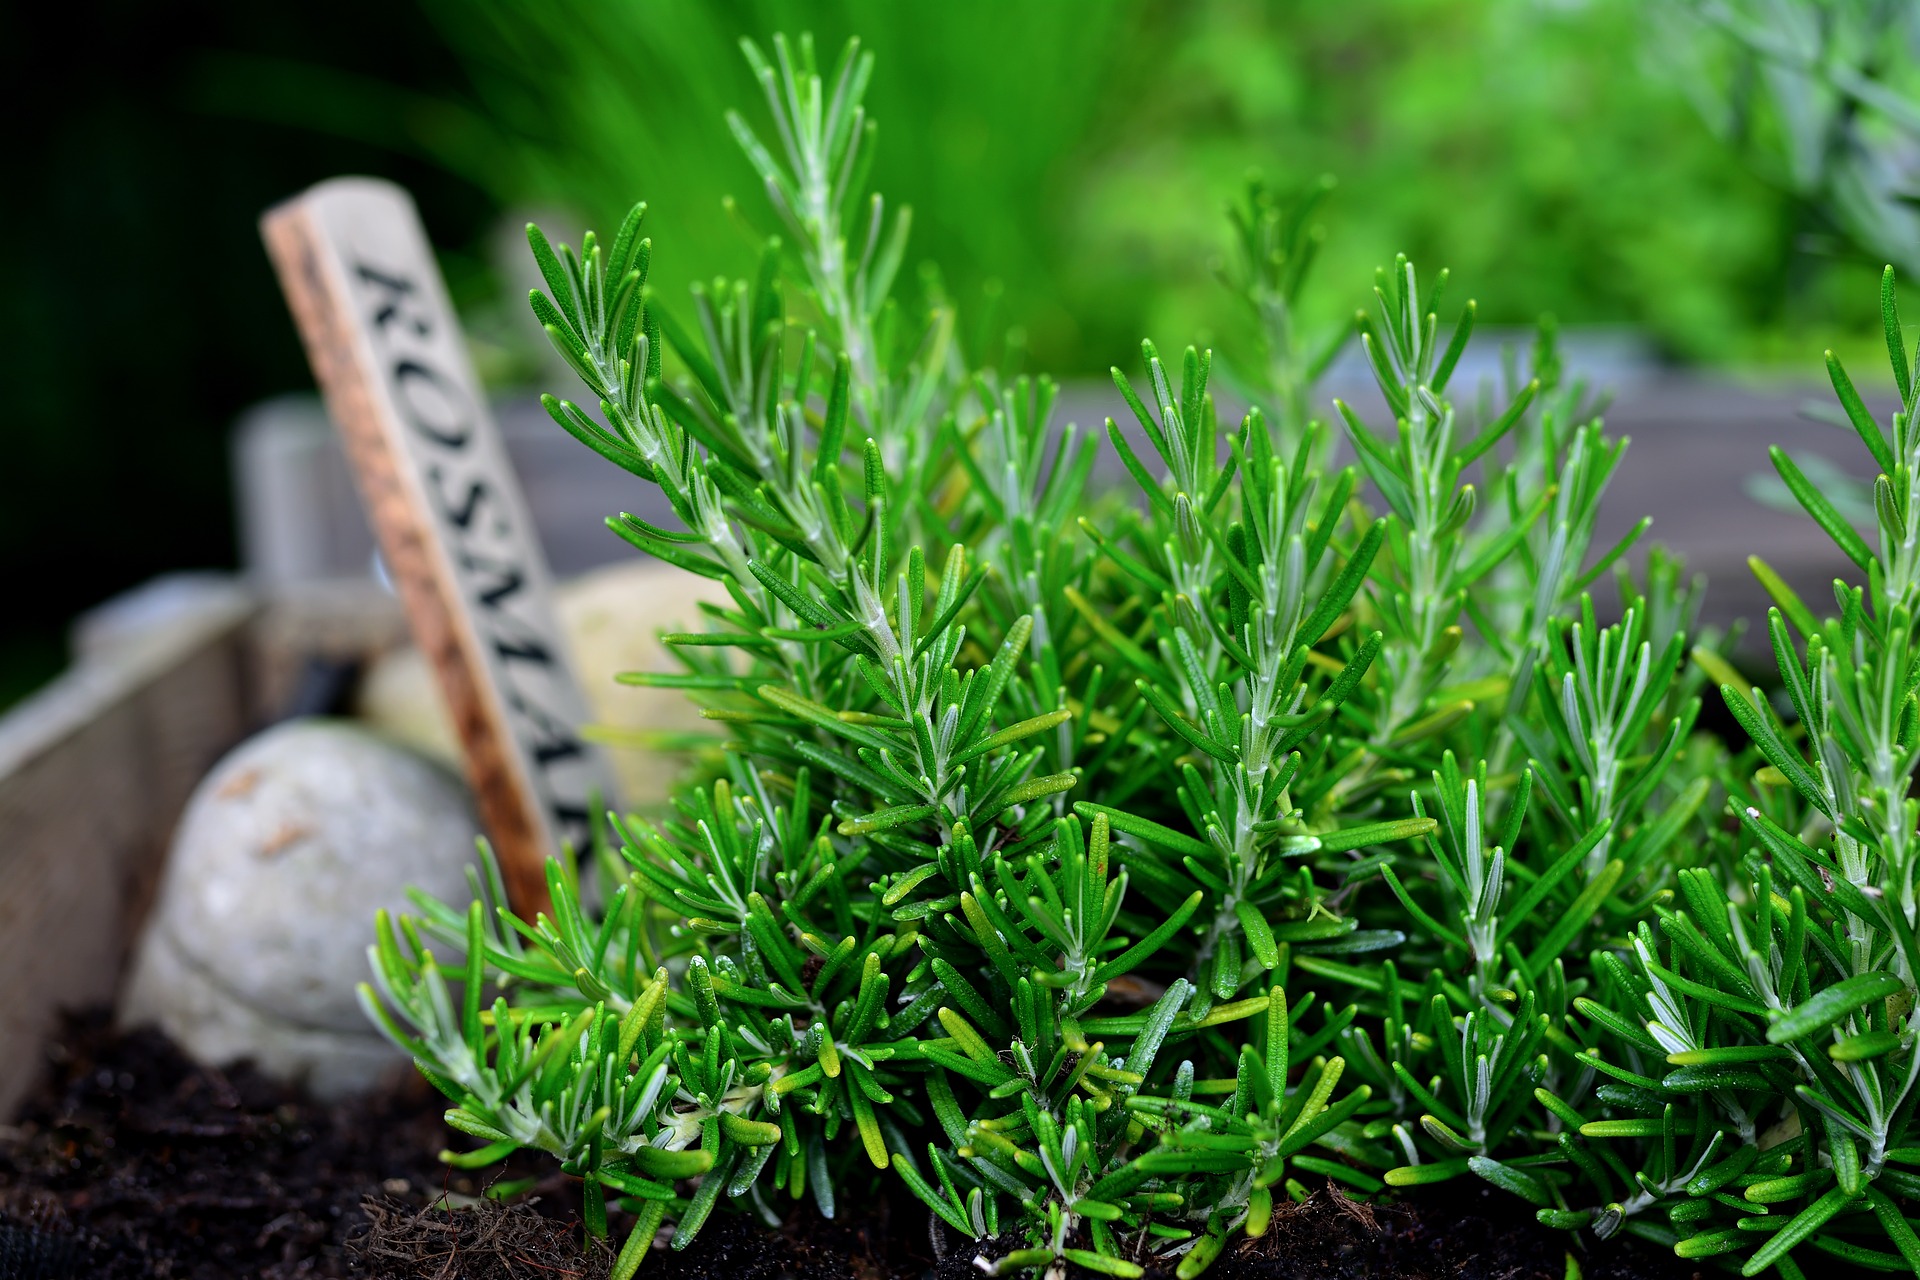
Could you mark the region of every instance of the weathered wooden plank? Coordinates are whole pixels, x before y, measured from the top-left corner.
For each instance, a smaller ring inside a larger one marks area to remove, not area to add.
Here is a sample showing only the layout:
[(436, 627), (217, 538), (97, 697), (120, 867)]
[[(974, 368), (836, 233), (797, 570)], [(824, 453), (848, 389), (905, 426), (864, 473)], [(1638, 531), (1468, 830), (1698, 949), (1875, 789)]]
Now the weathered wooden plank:
[(202, 774), (250, 725), (244, 685), (247, 623), (254, 607), (243, 598), (229, 598), (84, 662), (0, 719), (0, 973), (9, 975), (0, 1006), (0, 1118), (9, 1115), (41, 1067), (39, 1047), (58, 1009), (110, 1001), (115, 993), (125, 950), (155, 882), (175, 820)]

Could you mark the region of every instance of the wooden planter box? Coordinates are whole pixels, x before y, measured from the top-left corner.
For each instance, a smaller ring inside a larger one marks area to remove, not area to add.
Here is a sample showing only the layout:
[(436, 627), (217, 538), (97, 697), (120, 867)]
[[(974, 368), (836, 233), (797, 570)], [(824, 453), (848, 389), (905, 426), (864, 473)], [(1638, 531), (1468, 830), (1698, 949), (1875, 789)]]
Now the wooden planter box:
[(176, 820), (199, 779), (225, 751), (284, 711), (317, 664), (367, 659), (407, 638), (398, 602), (371, 583), (310, 584), (263, 597), (223, 577), (161, 578), (94, 611), (76, 629), (76, 662), (62, 677), (0, 718), (0, 971), (10, 976), (0, 1000), (0, 1125), (8, 1120), (43, 1066), (41, 1046), (59, 1010), (113, 1000), (126, 954), (153, 891)]

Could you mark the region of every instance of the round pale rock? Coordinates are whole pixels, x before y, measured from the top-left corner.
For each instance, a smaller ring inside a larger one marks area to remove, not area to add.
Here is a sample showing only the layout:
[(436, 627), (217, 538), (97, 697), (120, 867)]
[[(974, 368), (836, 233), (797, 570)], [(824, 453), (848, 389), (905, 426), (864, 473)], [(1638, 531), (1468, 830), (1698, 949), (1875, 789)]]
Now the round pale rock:
[[(665, 801), (685, 757), (649, 745), (650, 735), (692, 732), (714, 734), (714, 724), (702, 719), (685, 690), (622, 685), (614, 678), (623, 671), (674, 672), (684, 670), (657, 637), (663, 631), (707, 629), (700, 603), (732, 604), (722, 584), (648, 557), (609, 565), (557, 586), (553, 597), (593, 721), (613, 769), (623, 802), (634, 809), (655, 806)], [(457, 739), (429, 663), (410, 645), (385, 653), (371, 665), (359, 684), (354, 710), (356, 717), (432, 756), (456, 763), (460, 757)]]
[(378, 1084), (403, 1057), (367, 1023), (354, 991), (366, 977), (376, 910), (411, 911), (405, 891), (411, 885), (459, 906), (469, 898), (464, 869), (473, 861), (477, 824), (465, 789), (445, 768), (348, 722), (308, 718), (275, 726), (237, 747), (200, 783), (181, 820), (152, 915), (138, 946), (120, 1010), (123, 1024), (156, 1023), (198, 1061), (217, 1067), (248, 1057), (271, 1076), (305, 1085), (320, 1098), (342, 1097)]
[(734, 607), (722, 583), (649, 558), (607, 566), (561, 585), (555, 599), (595, 723), (611, 732), (601, 736), (624, 800), (632, 808), (646, 808), (664, 804), (685, 764), (685, 756), (647, 745), (650, 734), (700, 733), (720, 739), (713, 722), (702, 719), (687, 690), (624, 685), (615, 680), (623, 672), (679, 673), (685, 670), (669, 647), (659, 642), (661, 632), (701, 632), (712, 628), (699, 606), (704, 603)]
[(462, 752), (456, 729), (448, 712), (431, 663), (419, 649), (409, 644), (383, 652), (368, 665), (356, 687), (352, 711), (355, 718), (394, 740), (457, 771), (462, 766)]

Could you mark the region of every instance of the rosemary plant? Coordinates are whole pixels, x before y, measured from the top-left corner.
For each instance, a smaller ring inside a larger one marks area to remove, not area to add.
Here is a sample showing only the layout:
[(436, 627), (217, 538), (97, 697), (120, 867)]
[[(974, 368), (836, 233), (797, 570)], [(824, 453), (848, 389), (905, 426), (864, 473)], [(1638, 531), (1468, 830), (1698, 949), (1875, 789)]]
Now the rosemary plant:
[(1593, 1139), (1652, 1138), (1636, 1160), (1606, 1162), (1634, 1175), (1598, 1213), (1602, 1224), (1659, 1207), (1681, 1256), (1736, 1255), (1743, 1274), (1801, 1274), (1791, 1251), (1804, 1244), (1870, 1269), (1920, 1270), (1920, 1246), (1901, 1203), (1920, 1190), (1920, 1136), (1913, 1124), (1920, 1056), (1910, 1024), (1915, 970), (1915, 745), (1915, 487), (1914, 364), (1903, 345), (1890, 266), (1880, 291), (1887, 349), (1900, 404), (1887, 428), (1874, 421), (1837, 358), (1826, 359), (1843, 410), (1876, 464), (1877, 547), (1849, 526), (1780, 449), (1773, 460), (1791, 492), (1865, 578), (1864, 586), (1835, 582), (1836, 615), (1822, 620), (1763, 563), (1754, 568), (1776, 602), (1767, 619), (1790, 725), (1763, 692), (1728, 677), (1719, 691), (1753, 743), (1757, 769), (1728, 772), (1729, 806), (1745, 839), (1734, 866), (1680, 871), (1675, 894), (1636, 925), (1628, 954), (1601, 957), (1588, 1060), (1613, 1079), (1625, 1119), (1582, 1121), (1578, 1132)]
[[(1474, 327), (1468, 301), (1441, 342), (1444, 283), (1397, 259), (1356, 324), (1393, 425), (1336, 406), (1355, 465), (1328, 472), (1336, 438), (1311, 412), (1322, 356), (1302, 356), (1288, 316), (1310, 258), (1318, 187), (1292, 206), (1257, 188), (1237, 221), (1244, 268), (1225, 275), (1264, 326), (1253, 409), (1235, 423), (1218, 416), (1211, 352), (1143, 350), (1143, 382), (1114, 370), (1138, 434), (1104, 424), (1131, 490), (1090, 487), (1098, 436), (1055, 423), (1051, 382), (968, 365), (945, 299), (898, 288), (910, 217), (864, 191), (870, 61), (854, 45), (826, 72), (806, 39), (746, 53), (765, 90), (773, 130), (731, 119), (788, 239), (768, 241), (756, 278), (697, 289), (688, 320), (645, 284), (652, 253), (637, 206), (611, 240), (556, 247), (528, 231), (545, 284), (531, 304), (588, 395), (544, 402), (559, 427), (668, 498), (680, 528), (608, 521), (633, 546), (727, 587), (700, 631), (666, 636), (685, 669), (624, 680), (687, 689), (722, 732), (663, 815), (610, 814), (587, 864), (550, 866), (551, 915), (516, 918), (488, 873), (465, 909), (419, 898), (420, 916), (380, 922), (367, 1010), (454, 1102), (447, 1120), (481, 1144), (447, 1159), (476, 1168), (531, 1146), (582, 1181), (589, 1233), (626, 1232), (615, 1275), (632, 1276), (663, 1223), (684, 1248), (715, 1212), (745, 1209), (772, 1223), (803, 1197), (828, 1217), (878, 1179), (895, 1180), (990, 1272), (1202, 1273), (1235, 1236), (1265, 1233), (1276, 1201), (1329, 1179), (1363, 1195), (1461, 1177), (1485, 1179), (1589, 1238), (1622, 1232), (1794, 1277), (1799, 1245), (1880, 1267), (1920, 1265), (1903, 1201), (1920, 1197), (1919, 1053), (1908, 1025), (1915, 970), (1920, 451), (1913, 372), (1886, 283), (1886, 334), (1902, 408), (1883, 430), (1833, 361), (1842, 407), (1880, 466), (1877, 548), (1851, 529), (1782, 454), (1781, 476), (1865, 577), (1822, 622), (1763, 565), (1785, 701), (1752, 689), (1697, 625), (1699, 588), (1657, 550), (1639, 572), (1593, 536), (1600, 497), (1622, 454), (1543, 330), (1525, 372), (1460, 396), (1452, 378)], [(1736, 753), (1697, 728), (1709, 679), (1754, 740)]]

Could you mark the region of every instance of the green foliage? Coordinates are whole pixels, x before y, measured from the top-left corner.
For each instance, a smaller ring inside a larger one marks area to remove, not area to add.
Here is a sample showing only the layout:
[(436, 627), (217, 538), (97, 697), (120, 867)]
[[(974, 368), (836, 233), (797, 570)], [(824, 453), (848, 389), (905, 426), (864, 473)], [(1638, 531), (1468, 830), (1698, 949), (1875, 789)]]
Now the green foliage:
[[(1337, 209), (1301, 313), (1321, 326), (1351, 312), (1352, 282), (1382, 260), (1384, 246), (1451, 267), (1478, 292), (1485, 322), (1514, 326), (1549, 311), (1570, 323), (1630, 323), (1671, 353), (1696, 361), (1793, 360), (1830, 327), (1851, 334), (1863, 315), (1849, 281), (1859, 250), (1849, 236), (1811, 235), (1803, 197), (1743, 161), (1739, 139), (1716, 127), (1731, 95), (1703, 122), (1699, 100), (1740, 82), (1682, 61), (1667, 10), (1773, 12), (1872, 8), (1865, 3), (1719, 3), (1715, 0), (1589, 0), (1576, 4), (1490, 0), (1305, 0), (1290, 4), (1205, 3), (1161, 7), (1162, 20), (1138, 25), (1152, 89), (1113, 106), (1116, 139), (1083, 168), (1072, 245), (1096, 262), (1125, 261), (1127, 277), (1107, 284), (1091, 269), (1070, 282), (1087, 307), (1150, 304), (1133, 322), (1142, 332), (1211, 332), (1251, 360), (1256, 350), (1192, 267), (1221, 241), (1217, 208), (1252, 168), (1295, 190), (1330, 172), (1338, 178)], [(1881, 67), (1911, 67), (1914, 56), (1889, 35)], [(1899, 148), (1881, 146), (1876, 156), (1893, 162)]]
[[(1812, 332), (1851, 328), (1858, 313), (1846, 282), (1855, 245), (1895, 262), (1913, 241), (1898, 116), (1845, 95), (1847, 71), (1910, 102), (1912, 6), (1901, 0), (1737, 0), (1363, 0), (1041, 3), (995, 0), (927, 9), (871, 0), (819, 0), (806, 13), (833, 48), (855, 32), (881, 57), (869, 97), (886, 126), (873, 160), (880, 187), (916, 211), (915, 244), (942, 267), (952, 296), (979, 301), (964, 332), (971, 360), (1014, 368), (1000, 338), (1011, 321), (1042, 368), (1079, 374), (1101, 369), (1143, 333), (1213, 333), (1254, 371), (1262, 354), (1203, 270), (1209, 258), (1238, 251), (1217, 213), (1256, 168), (1285, 193), (1335, 172), (1342, 184), (1320, 274), (1293, 303), (1297, 333), (1315, 339), (1351, 313), (1351, 281), (1380, 261), (1381, 245), (1451, 264), (1477, 287), (1489, 323), (1523, 324), (1547, 310), (1574, 324), (1634, 324), (1663, 348), (1697, 360), (1790, 359)], [(735, 273), (748, 236), (720, 201), (755, 191), (753, 169), (708, 126), (758, 91), (734, 45), (793, 20), (778, 0), (425, 0), (445, 53), (472, 90), (431, 95), (318, 66), (219, 53), (195, 69), (194, 98), (225, 111), (374, 142), (439, 165), (507, 209), (551, 209), (606, 226), (642, 191), (668, 254), (659, 276), (675, 296), (720, 268)], [(1832, 137), (1869, 162), (1833, 166), (1895, 235), (1856, 233), (1817, 212), (1826, 195), (1795, 185), (1785, 163), (1742, 163), (1785, 152), (1789, 130), (1774, 124), (1774, 84), (1802, 111), (1790, 134), (1817, 159)], [(1749, 32), (1792, 49), (1820, 49), (1802, 64), (1749, 50)], [(734, 211), (770, 226), (756, 201)]]
[(1662, 59), (1693, 95), (1710, 127), (1775, 184), (1803, 200), (1807, 236), (1853, 244), (1869, 255), (1891, 258), (1909, 272), (1920, 268), (1920, 213), (1915, 210), (1916, 179), (1910, 156), (1920, 134), (1920, 10), (1899, 0), (1664, 0), (1653, 7)]
[[(1881, 293), (1888, 354), (1900, 403), (1888, 430), (1855, 417), (1869, 451), (1888, 469), (1877, 482), (1878, 546), (1846, 526), (1777, 449), (1775, 463), (1809, 513), (1866, 574), (1865, 587), (1835, 582), (1838, 616), (1822, 621), (1769, 574), (1761, 575), (1778, 602), (1766, 621), (1785, 694), (1780, 709), (1761, 692), (1726, 681), (1719, 692), (1755, 746), (1760, 767), (1748, 777), (1728, 772), (1729, 803), (1744, 835), (1738, 863), (1721, 874), (1702, 869), (1679, 872), (1677, 893), (1636, 926), (1630, 958), (1604, 970), (1607, 1004), (1628, 1018), (1593, 1043), (1633, 1092), (1620, 1098), (1645, 1119), (1582, 1124), (1583, 1135), (1610, 1123), (1662, 1132), (1664, 1148), (1624, 1210), (1658, 1206), (1673, 1220), (1683, 1256), (1748, 1250), (1742, 1274), (1757, 1274), (1804, 1240), (1849, 1262), (1898, 1270), (1920, 1267), (1920, 1247), (1899, 1206), (1920, 1184), (1901, 1168), (1913, 1153), (1920, 1056), (1910, 1024), (1915, 968), (1915, 827), (1920, 807), (1910, 795), (1915, 767), (1916, 577), (1908, 517), (1915, 495), (1914, 388), (1888, 267)], [(1845, 371), (1828, 357), (1844, 405), (1858, 406)]]
[[(1088, 487), (1096, 440), (1052, 422), (1053, 386), (966, 362), (948, 305), (910, 306), (894, 288), (907, 222), (860, 186), (869, 64), (854, 46), (827, 72), (806, 40), (748, 52), (773, 120), (733, 125), (792, 241), (769, 244), (756, 279), (695, 290), (690, 323), (646, 283), (653, 254), (637, 207), (611, 241), (554, 247), (534, 228), (535, 312), (590, 396), (546, 403), (560, 428), (667, 495), (682, 528), (609, 521), (633, 545), (727, 586), (701, 632), (668, 636), (685, 670), (628, 680), (689, 689), (726, 737), (661, 815), (611, 815), (587, 874), (551, 867), (552, 916), (518, 920), (486, 878), (465, 911), (422, 898), (419, 918), (381, 923), (367, 1010), (454, 1102), (448, 1121), (485, 1145), (447, 1158), (482, 1165), (524, 1146), (548, 1151), (586, 1187), (587, 1231), (632, 1214), (617, 1274), (631, 1275), (662, 1222), (682, 1248), (726, 1205), (778, 1222), (783, 1202), (810, 1196), (822, 1214), (894, 1176), (952, 1233), (1014, 1246), (981, 1264), (1000, 1274), (1069, 1263), (1123, 1277), (1158, 1259), (1188, 1279), (1326, 1178), (1362, 1194), (1474, 1176), (1526, 1201), (1545, 1223), (1798, 1274), (1795, 1248), (1893, 1268), (1920, 1261), (1905, 1205), (1920, 1196), (1913, 1000), (1920, 727), (1920, 459), (1915, 378), (1887, 275), (1882, 311), (1902, 409), (1883, 432), (1832, 361), (1844, 410), (1882, 466), (1875, 543), (1852, 530), (1782, 456), (1782, 476), (1866, 575), (1822, 622), (1762, 565), (1783, 699), (1752, 689), (1696, 624), (1699, 590), (1658, 550), (1637, 570), (1593, 537), (1600, 496), (1621, 455), (1581, 385), (1563, 380), (1550, 325), (1508, 385), (1461, 389), (1452, 378), (1476, 312), (1397, 258), (1355, 322), (1393, 425), (1336, 406), (1355, 465), (1334, 472), (1289, 314), (1310, 252), (1316, 186), (1293, 202), (1256, 187), (1239, 219), (1246, 260), (1226, 278), (1264, 325), (1262, 403), (1232, 424), (1217, 415), (1211, 352), (1144, 349), (1145, 384), (1113, 374), (1134, 421), (1104, 433), (1133, 484), (1122, 494)], [(1710, 678), (1754, 744), (1734, 751), (1697, 727)], [(1610, 572), (1617, 606), (1590, 591)]]
[[(882, 56), (882, 67), (866, 91), (885, 129), (867, 150), (881, 189), (914, 209), (916, 246), (953, 274), (945, 287), (980, 304), (964, 335), (975, 358), (1028, 340), (1005, 329), (1017, 322), (1056, 367), (1063, 353), (1089, 359), (1080, 328), (1092, 322), (1104, 335), (1137, 333), (1138, 321), (1109, 324), (1096, 319), (1106, 310), (1137, 310), (1118, 289), (1075, 297), (1073, 156), (1109, 132), (1116, 77), (1143, 51), (1140, 5), (1027, 4), (1012, 0), (918, 10), (878, 0), (836, 0), (808, 6), (807, 17), (830, 49), (855, 36)], [(652, 193), (655, 233), (677, 250), (660, 270), (675, 295), (718, 270), (738, 271), (743, 247), (771, 223), (757, 200), (759, 174), (707, 124), (755, 99), (761, 85), (737, 50), (742, 34), (762, 41), (794, 20), (792, 6), (776, 0), (636, 0), (587, 4), (492, 0), (482, 5), (429, 0), (421, 7), (475, 87), (472, 99), (398, 117), (409, 150), (425, 151), (511, 209), (558, 209), (581, 219), (615, 219), (637, 192)], [(273, 94), (273, 86), (246, 78), (246, 92)]]

